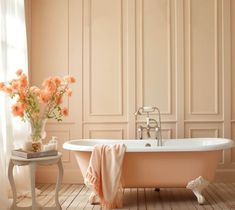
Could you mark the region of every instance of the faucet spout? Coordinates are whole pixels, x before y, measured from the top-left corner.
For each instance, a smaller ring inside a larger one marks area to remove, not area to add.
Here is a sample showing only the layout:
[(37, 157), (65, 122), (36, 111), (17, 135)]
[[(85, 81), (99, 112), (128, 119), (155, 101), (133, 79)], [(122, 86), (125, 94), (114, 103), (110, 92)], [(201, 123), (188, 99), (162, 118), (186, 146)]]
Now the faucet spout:
[(151, 138), (150, 131), (150, 127), (148, 125), (147, 130), (147, 138), (150, 139)]

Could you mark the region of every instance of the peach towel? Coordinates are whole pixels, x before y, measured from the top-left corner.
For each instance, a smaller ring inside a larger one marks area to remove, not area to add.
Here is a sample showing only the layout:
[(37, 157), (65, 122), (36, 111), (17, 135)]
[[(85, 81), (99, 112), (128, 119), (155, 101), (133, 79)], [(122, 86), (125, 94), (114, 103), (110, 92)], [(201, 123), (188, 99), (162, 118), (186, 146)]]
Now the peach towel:
[[(116, 144), (114, 145), (97, 145), (95, 146), (91, 156), (85, 179), (85, 184), (93, 189), (93, 193), (91, 195), (89, 200), (93, 203), (100, 201), (101, 205), (109, 209), (118, 208), (122, 208), (122, 189), (121, 184), (122, 166), (126, 148), (125, 144)], [(98, 196), (99, 200), (97, 200), (96, 195)]]

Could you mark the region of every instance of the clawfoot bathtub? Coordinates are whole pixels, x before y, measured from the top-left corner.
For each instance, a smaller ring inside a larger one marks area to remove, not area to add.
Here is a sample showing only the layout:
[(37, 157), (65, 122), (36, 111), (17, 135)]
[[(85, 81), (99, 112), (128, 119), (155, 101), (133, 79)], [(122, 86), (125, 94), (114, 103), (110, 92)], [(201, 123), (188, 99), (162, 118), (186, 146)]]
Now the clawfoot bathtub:
[(223, 150), (233, 147), (233, 141), (228, 139), (216, 138), (193, 138), (189, 139), (179, 139), (163, 140), (163, 146), (157, 146), (157, 140), (108, 140), (94, 139), (72, 140), (64, 143), (63, 148), (65, 149), (74, 151), (75, 156), (84, 178), (88, 166), (93, 146), (99, 144), (110, 144), (123, 143), (127, 145), (127, 149), (124, 160), (123, 167), (123, 173), (122, 186), (130, 188), (133, 187), (155, 187), (159, 188), (170, 187), (186, 187), (194, 193), (198, 200), (199, 204), (203, 204), (205, 200), (201, 193), (204, 188), (213, 180), (217, 166)]

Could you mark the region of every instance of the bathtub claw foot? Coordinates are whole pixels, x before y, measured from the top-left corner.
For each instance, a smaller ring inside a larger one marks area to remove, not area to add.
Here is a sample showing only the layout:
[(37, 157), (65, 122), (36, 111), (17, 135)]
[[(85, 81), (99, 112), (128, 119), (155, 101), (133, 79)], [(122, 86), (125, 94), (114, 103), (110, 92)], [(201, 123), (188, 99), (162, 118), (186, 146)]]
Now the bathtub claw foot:
[(208, 186), (209, 182), (201, 176), (197, 178), (196, 179), (189, 182), (188, 183), (186, 187), (188, 189), (192, 190), (192, 191), (197, 198), (199, 204), (203, 204), (205, 203), (205, 199), (203, 195), (202, 194), (203, 189)]
[(91, 205), (95, 205), (100, 204), (100, 202), (99, 197), (95, 194), (97, 193), (92, 192), (89, 197), (89, 202)]

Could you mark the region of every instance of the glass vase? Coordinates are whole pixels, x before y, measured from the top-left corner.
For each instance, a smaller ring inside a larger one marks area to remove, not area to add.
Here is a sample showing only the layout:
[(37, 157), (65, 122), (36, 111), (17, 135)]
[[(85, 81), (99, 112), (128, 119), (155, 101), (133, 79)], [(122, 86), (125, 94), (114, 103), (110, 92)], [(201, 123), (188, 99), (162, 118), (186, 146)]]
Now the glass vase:
[(47, 120), (48, 119), (37, 119), (35, 120), (30, 120), (31, 131), (30, 138), (31, 136), (32, 146), (32, 151), (35, 152), (40, 152), (42, 149), (42, 141), (46, 136), (45, 127)]

